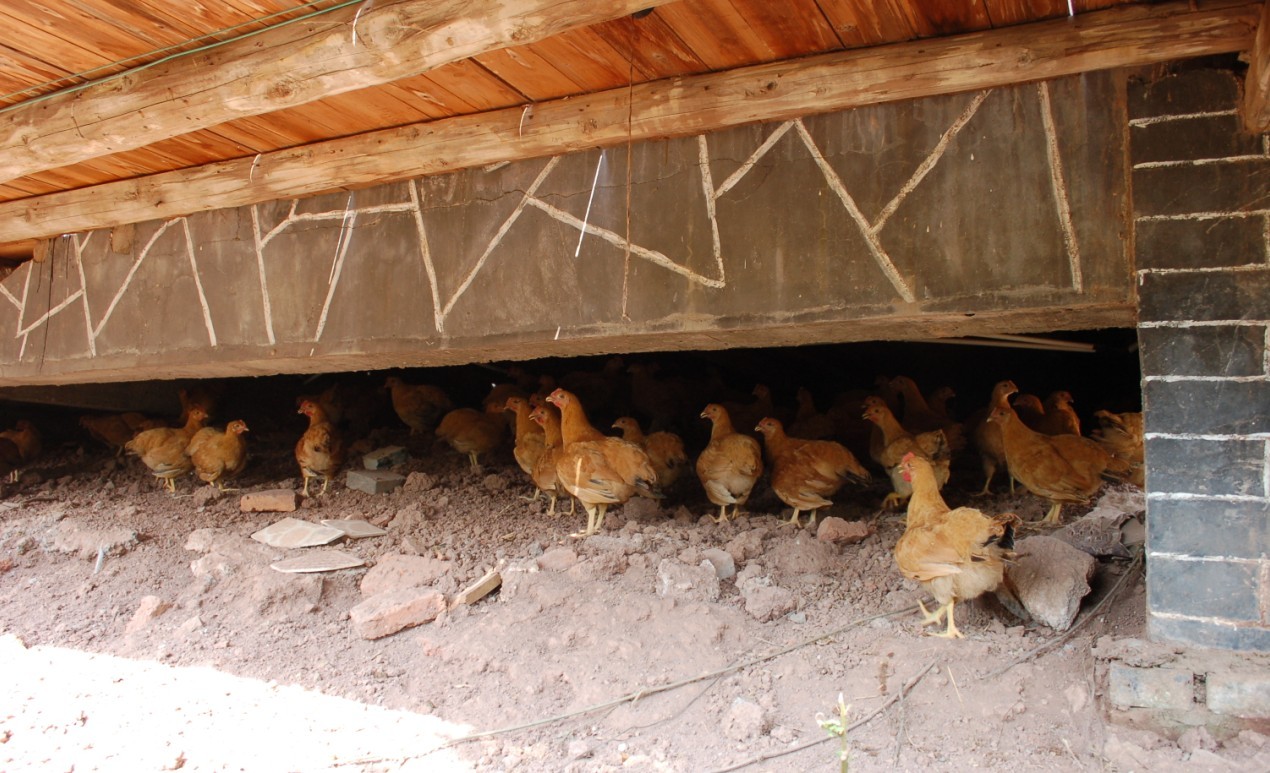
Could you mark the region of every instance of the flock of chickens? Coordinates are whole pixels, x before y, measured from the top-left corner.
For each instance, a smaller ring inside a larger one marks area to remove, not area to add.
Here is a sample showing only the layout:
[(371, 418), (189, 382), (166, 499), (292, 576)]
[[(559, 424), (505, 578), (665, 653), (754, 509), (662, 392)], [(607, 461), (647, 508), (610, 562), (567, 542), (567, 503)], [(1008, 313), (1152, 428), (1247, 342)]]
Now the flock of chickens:
[[(1011, 513), (988, 515), (970, 507), (948, 508), (940, 492), (949, 479), (954, 454), (974, 450), (982, 464), (985, 494), (999, 470), (1051, 504), (1043, 524), (1058, 524), (1062, 504), (1088, 502), (1106, 477), (1142, 484), (1143, 456), (1141, 414), (1097, 412), (1101, 428), (1085, 438), (1068, 392), (1053, 392), (1044, 402), (1019, 392), (1011, 380), (996, 384), (987, 406), (961, 423), (950, 417), (945, 404), (954, 394), (944, 387), (924, 396), (912, 378), (880, 379), (875, 390), (842, 393), (829, 411), (819, 413), (807, 389), (799, 389), (797, 411), (782, 411), (764, 385), (756, 386), (750, 399), (699, 403), (706, 391), (677, 377), (659, 377), (655, 367), (613, 358), (600, 370), (574, 372), (557, 380), (512, 368), (513, 381), (494, 385), (479, 407), (456, 407), (443, 388), (389, 377), (383, 385), (395, 414), (416, 437), (441, 439), (479, 470), (481, 457), (511, 439), (515, 461), (555, 515), (560, 496), (581, 504), (587, 515), (586, 527), (571, 536), (586, 537), (601, 531), (608, 509), (636, 497), (663, 498), (695, 473), (708, 501), (719, 508), (716, 523), (737, 517), (765, 472), (772, 492), (791, 509), (790, 524), (808, 512), (811, 524), (847, 482), (869, 482), (873, 473), (859, 460), (866, 457), (890, 479), (882, 509), (906, 509), (906, 530), (895, 546), (895, 560), (903, 575), (926, 585), (941, 606), (923, 613), (925, 624), (947, 623), (941, 636), (961, 637), (954, 623), (954, 603), (994, 591), (1012, 608), (1003, 580), (1019, 518)], [(133, 454), (173, 493), (178, 479), (190, 473), (221, 489), (245, 468), (248, 458), (246, 422), (234, 419), (222, 429), (205, 425), (216, 409), (217, 390), (201, 386), (180, 391), (183, 413), (176, 427), (134, 413), (83, 416), (80, 423), (92, 436), (121, 452)], [(298, 409), (309, 421), (293, 450), (306, 497), (317, 479), (324, 494), (350, 452), (341, 426), (348, 403), (337, 384), (320, 394), (297, 398)], [(14, 429), (0, 433), (0, 473), (17, 470), (40, 453), (40, 434), (29, 421), (19, 421)], [(708, 420), (711, 434), (692, 461), (685, 441), (670, 429)], [(588, 416), (610, 416), (616, 407), (645, 416), (649, 434), (633, 416), (619, 416), (611, 425), (621, 437), (598, 430)]]

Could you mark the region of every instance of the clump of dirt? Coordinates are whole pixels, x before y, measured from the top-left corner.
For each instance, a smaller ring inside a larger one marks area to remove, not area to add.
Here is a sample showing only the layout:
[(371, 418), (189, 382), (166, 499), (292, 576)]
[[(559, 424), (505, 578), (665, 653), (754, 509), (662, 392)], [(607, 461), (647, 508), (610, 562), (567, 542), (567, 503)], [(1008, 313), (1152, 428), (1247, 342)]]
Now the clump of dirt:
[[(198, 667), (283, 690), (293, 686), (394, 714), (369, 725), (422, 716), (441, 725), (435, 737), (404, 749), (375, 745), (363, 734), (322, 733), (322, 763), (300, 755), (305, 738), (264, 735), (265, 746), (298, 749), (283, 767), (379, 770), (670, 771), (836, 769), (838, 742), (817, 723), (832, 716), (841, 695), (851, 721), (868, 720), (846, 735), (853, 770), (1114, 768), (1106, 753), (1170, 742), (1125, 736), (1101, 716), (1090, 650), (1098, 636), (1143, 636), (1142, 577), (1128, 577), (1120, 594), (1068, 640), (1033, 657), (1028, 654), (1056, 633), (1016, 619), (991, 600), (959, 607), (960, 642), (927, 637), (911, 608), (923, 594), (895, 570), (891, 552), (903, 523), (877, 510), (884, 489), (844, 489), (830, 515), (872, 525), (872, 533), (857, 544), (833, 544), (781, 521), (779, 502), (766, 490), (753, 497), (749, 515), (720, 525), (705, 517), (715, 509), (688, 484), (662, 502), (639, 500), (614, 510), (600, 536), (572, 540), (585, 515), (551, 517), (505, 449), (477, 472), (449, 449), (400, 434), (377, 438), (411, 447), (406, 484), (391, 494), (369, 495), (336, 484), (291, 514), (241, 513), (238, 495), (182, 486), (177, 498), (157, 489), (144, 469), (88, 448), (59, 448), (0, 501), (0, 627), (14, 656), (60, 648), (183, 670)], [(471, 606), (453, 607), (432, 622), (372, 641), (360, 638), (349, 621), (367, 568), (316, 574), (281, 574), (269, 565), (293, 552), (255, 543), (249, 535), (286, 515), (308, 519), (362, 519), (386, 527), (387, 535), (340, 544), (372, 566), (390, 554), (428, 557), (432, 586), (450, 596), (494, 568), (504, 577), (499, 591)], [(189, 770), (218, 770), (238, 764), (225, 755), (236, 740), (196, 747), (187, 735), (148, 735), (146, 711), (125, 701), (112, 711), (124, 728), (135, 717), (124, 758)], [(31, 759), (19, 740), (41, 733), (84, 733), (94, 723), (31, 708), (40, 690), (13, 691), (0, 722), (0, 758), (9, 770), (42, 768), (54, 755)], [(244, 491), (299, 486), (287, 439), (253, 438), (253, 464), (238, 483)], [(185, 692), (170, 720), (217, 726), (213, 690)], [(1101, 562), (1086, 607), (1129, 571), (1126, 559)], [(434, 751), (446, 738), (565, 717), (560, 719)], [(987, 512), (1033, 504), (1019, 494), (974, 501)], [(1225, 757), (1236, 768), (1260, 750), (1247, 738)], [(69, 758), (94, 768), (90, 742)]]

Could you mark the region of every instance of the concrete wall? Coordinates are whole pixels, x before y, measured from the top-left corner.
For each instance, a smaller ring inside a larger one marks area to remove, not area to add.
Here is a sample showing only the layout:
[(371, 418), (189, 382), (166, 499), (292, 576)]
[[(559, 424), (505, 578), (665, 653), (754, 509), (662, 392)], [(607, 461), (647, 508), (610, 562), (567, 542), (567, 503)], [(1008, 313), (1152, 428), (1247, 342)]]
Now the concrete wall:
[(1266, 352), (1270, 326), (1270, 265), (1267, 261), (1270, 171), (1264, 138), (1240, 132), (1238, 81), (1229, 72), (1200, 70), (1136, 85), (1131, 92), (1131, 138), (1141, 323), (1139, 329), (1147, 438), (1149, 626), (1153, 637), (1229, 648), (1270, 650), (1270, 361)]
[(1130, 243), (1124, 78), (1104, 73), (981, 93), (913, 101), (635, 146), (520, 162), (351, 192), (209, 213), (57, 239), (50, 261), (28, 264), (0, 282), (0, 373), (0, 386), (353, 369), (642, 350), (790, 344), (1133, 325), (1135, 310)]

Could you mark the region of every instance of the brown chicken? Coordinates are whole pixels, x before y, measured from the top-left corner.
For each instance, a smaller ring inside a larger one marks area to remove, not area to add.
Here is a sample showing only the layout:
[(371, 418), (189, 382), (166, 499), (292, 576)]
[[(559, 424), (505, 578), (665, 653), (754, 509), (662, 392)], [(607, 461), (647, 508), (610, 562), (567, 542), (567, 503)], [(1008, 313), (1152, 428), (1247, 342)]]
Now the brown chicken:
[(941, 429), (951, 450), (962, 450), (965, 446), (964, 430), (959, 423), (933, 411), (913, 380), (906, 376), (897, 376), (890, 380), (891, 385), (901, 397), (903, 402), (903, 410), (900, 422), (904, 429), (916, 435)]
[[(562, 495), (568, 496), (568, 492), (560, 482), (556, 467), (559, 458), (563, 451), (560, 414), (552, 405), (544, 404), (535, 407), (529, 417), (544, 430), (545, 444), (542, 452), (534, 466), (531, 476), (537, 489), (551, 498), (547, 516), (555, 516), (558, 497)], [(570, 497), (571, 505), (569, 515), (576, 513), (576, 501)]]
[(778, 497), (793, 509), (789, 523), (797, 525), (800, 511), (810, 511), (809, 525), (815, 525), (817, 510), (832, 504), (828, 497), (833, 496), (849, 478), (867, 482), (871, 476), (847, 448), (834, 441), (801, 439), (788, 436), (779, 420), (766, 416), (755, 428), (764, 438), (767, 456), (771, 471), (771, 487)]
[(763, 472), (763, 465), (761, 447), (755, 437), (735, 432), (725, 407), (716, 403), (708, 404), (700, 415), (712, 422), (711, 439), (697, 459), (696, 472), (709, 500), (721, 508), (716, 524), (728, 520), (727, 505), (733, 505), (732, 518), (736, 518), (740, 507), (746, 503), (756, 482)]
[(311, 400), (303, 400), (297, 413), (308, 416), (309, 425), (296, 444), (294, 453), (303, 478), (303, 495), (308, 497), (310, 480), (317, 478), (322, 478), (322, 488), (318, 495), (326, 493), (331, 478), (337, 473), (344, 463), (345, 449), (343, 438), (338, 429), (329, 421), (321, 407)]
[[(1128, 465), (1115, 459), (1093, 440), (1074, 435), (1044, 435), (1028, 428), (1010, 405), (998, 403), (988, 420), (1000, 424), (1005, 454), (1010, 474), (1034, 494), (1050, 500), (1052, 506), (1041, 523), (1056, 526), (1060, 521), (1061, 506), (1065, 503), (1086, 503), (1100, 488), (1104, 473), (1123, 474), (1128, 472)], [(1014, 389), (1011, 383), (1005, 390), (1008, 395)]]
[(755, 432), (749, 428), (756, 426), (764, 418), (769, 416), (780, 420), (776, 415), (776, 411), (770, 389), (766, 384), (755, 384), (752, 393), (754, 400), (748, 403), (726, 402), (722, 404), (728, 414), (732, 419), (734, 427), (739, 427), (739, 431), (747, 433)]
[(1124, 479), (1140, 488), (1145, 486), (1144, 443), (1144, 431), (1143, 416), (1141, 412), (1114, 413), (1099, 409), (1094, 415), (1101, 427), (1094, 431), (1094, 439), (1115, 458), (1123, 461), (1129, 467)]
[(182, 408), (179, 423), (183, 425), (188, 422), (189, 411), (196, 406), (203, 410), (206, 419), (214, 416), (216, 407), (226, 388), (225, 382), (218, 380), (214, 381), (200, 381), (188, 387), (184, 387), (178, 390), (178, 395)]
[(941, 418), (946, 419), (952, 419), (952, 414), (948, 403), (956, 397), (956, 392), (950, 387), (945, 385), (936, 388), (929, 393), (926, 398), (930, 411)]
[(557, 461), (557, 475), (564, 488), (582, 503), (588, 514), (588, 522), (585, 530), (572, 536), (581, 537), (593, 535), (601, 529), (609, 505), (625, 503), (634, 494), (659, 498), (656, 473), (646, 452), (635, 444), (620, 438), (604, 436), (590, 424), (583, 407), (575, 395), (565, 389), (556, 389), (546, 400), (560, 409), (563, 450)]
[(1081, 435), (1080, 419), (1072, 406), (1074, 401), (1072, 395), (1067, 390), (1059, 390), (1048, 395), (1043, 404), (1043, 414), (1040, 420), (1038, 431), (1048, 435), (1070, 434)]
[(505, 410), (514, 412), (515, 418), (515, 429), (513, 455), (521, 469), (532, 478), (534, 469), (545, 448), (546, 440), (544, 427), (533, 421), (531, 417), (532, 409), (527, 398), (522, 396), (513, 396), (505, 400)]
[(828, 414), (819, 412), (816, 407), (812, 394), (806, 387), (799, 387), (796, 393), (796, 398), (798, 406), (794, 419), (788, 429), (789, 434), (796, 437), (811, 439), (829, 439), (835, 435), (837, 429), (834, 421)]
[(20, 467), (22, 463), (21, 455), (20, 451), (15, 443), (7, 438), (0, 436), (0, 477), (7, 479), (14, 483), (12, 476)]
[(901, 463), (906, 454), (917, 454), (931, 463), (939, 488), (946, 484), (950, 474), (951, 452), (942, 429), (916, 434), (904, 429), (881, 397), (872, 396), (865, 399), (864, 418), (873, 423), (880, 431), (880, 442), (870, 448), (873, 459), (885, 469), (892, 483), (893, 491), (884, 498), (881, 506), (885, 509), (899, 508), (912, 494), (912, 488), (901, 468)]
[(1043, 402), (1036, 395), (1028, 394), (1018, 394), (1011, 402), (1016, 413), (1026, 426), (1031, 429), (1039, 432), (1044, 420), (1045, 411)]
[(676, 434), (664, 431), (660, 431), (645, 435), (638, 423), (633, 417), (619, 417), (612, 426), (622, 431), (623, 438), (639, 446), (647, 453), (657, 475), (658, 488), (665, 493), (678, 481), (687, 467), (688, 459), (682, 439)]
[(452, 410), (443, 417), (436, 429), (436, 436), (444, 441), (457, 452), (468, 455), (472, 470), (480, 471), (479, 455), (496, 449), (502, 441), (506, 425), (503, 407), (491, 404), (484, 412), (471, 408), (460, 408)]
[(123, 454), (125, 444), (135, 436), (136, 432), (121, 414), (100, 414), (80, 416), (79, 424), (96, 440), (102, 443), (115, 452), (116, 456)]
[(321, 393), (302, 395), (295, 398), (295, 403), (297, 410), (304, 400), (309, 400), (321, 407), (328, 421), (332, 424), (338, 426), (343, 419), (344, 411), (344, 401), (340, 384), (336, 382), (327, 387)]
[(390, 390), (393, 409), (403, 423), (410, 427), (411, 435), (425, 434), (432, 431), (443, 416), (454, 407), (450, 399), (439, 387), (426, 384), (408, 384), (394, 376), (386, 379), (385, 388)]
[(930, 591), (940, 606), (931, 612), (919, 601), (924, 618), (923, 625), (937, 624), (947, 617), (946, 631), (934, 635), (946, 638), (964, 638), (954, 623), (954, 605), (1003, 588), (1005, 564), (1012, 558), (1014, 531), (1020, 520), (1013, 512), (990, 517), (977, 510), (966, 507), (950, 509), (940, 496), (934, 472), (928, 461), (908, 453), (899, 464), (913, 491), (905, 531), (896, 544), (893, 556), (903, 576), (921, 583)]
[(207, 416), (203, 408), (193, 404), (189, 409), (185, 426), (181, 428), (159, 427), (140, 432), (124, 446), (127, 451), (140, 457), (141, 461), (150, 469), (155, 477), (163, 481), (165, 486), (170, 492), (175, 493), (175, 479), (192, 471), (193, 465), (186, 451), (192, 437), (202, 428)]
[(1006, 468), (1011, 493), (1015, 492), (1014, 479), (1008, 472), (1000, 423), (986, 421), (995, 406), (1007, 403), (1010, 392), (1014, 387), (1011, 381), (1002, 381), (995, 385), (987, 406), (981, 409), (966, 422), (980, 457), (985, 479), (984, 487), (978, 494), (985, 495), (990, 494), (990, 486), (998, 469)]
[(233, 491), (224, 485), (224, 481), (235, 477), (245, 466), (247, 455), (247, 445), (243, 434), (249, 431), (243, 420), (230, 421), (224, 430), (208, 427), (198, 430), (191, 439), (186, 451), (191, 461), (197, 477), (223, 491)]

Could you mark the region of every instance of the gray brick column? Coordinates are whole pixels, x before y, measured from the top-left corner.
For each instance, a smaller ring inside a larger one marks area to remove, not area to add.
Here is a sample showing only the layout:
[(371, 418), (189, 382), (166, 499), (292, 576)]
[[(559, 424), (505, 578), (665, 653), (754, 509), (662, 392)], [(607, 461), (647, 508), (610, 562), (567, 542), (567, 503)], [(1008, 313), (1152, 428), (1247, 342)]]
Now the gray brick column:
[(1131, 86), (1129, 106), (1141, 355), (1146, 433), (1148, 512), (1148, 623), (1152, 638), (1233, 649), (1270, 650), (1270, 288), (1267, 242), (1270, 237), (1270, 163), (1265, 138), (1244, 133), (1239, 124), (1240, 82), (1233, 73), (1217, 70), (1192, 70)]

